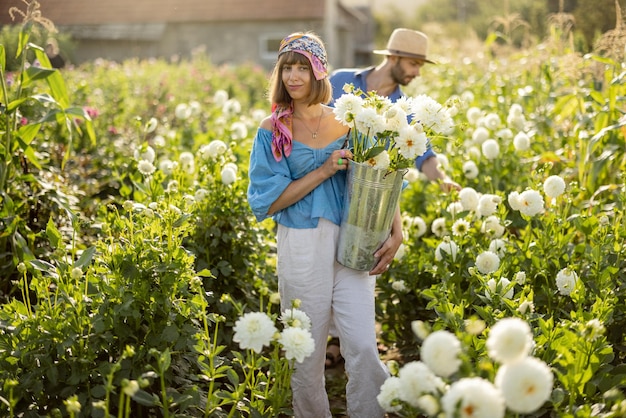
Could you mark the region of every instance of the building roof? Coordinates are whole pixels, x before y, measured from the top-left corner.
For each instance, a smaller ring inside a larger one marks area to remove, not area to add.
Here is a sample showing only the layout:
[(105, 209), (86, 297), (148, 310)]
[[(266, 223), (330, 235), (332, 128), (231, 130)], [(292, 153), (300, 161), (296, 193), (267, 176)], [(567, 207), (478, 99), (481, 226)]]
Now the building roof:
[[(297, 19), (323, 19), (325, 0), (309, 0), (305, 1), (283, 0), (128, 0), (39, 0), (42, 15), (60, 26), (73, 25), (98, 25), (104, 23), (132, 23), (185, 22), (266, 20)], [(12, 6), (24, 11), (27, 7), (23, 0), (4, 0), (0, 10), (0, 23), (13, 23), (8, 12)]]

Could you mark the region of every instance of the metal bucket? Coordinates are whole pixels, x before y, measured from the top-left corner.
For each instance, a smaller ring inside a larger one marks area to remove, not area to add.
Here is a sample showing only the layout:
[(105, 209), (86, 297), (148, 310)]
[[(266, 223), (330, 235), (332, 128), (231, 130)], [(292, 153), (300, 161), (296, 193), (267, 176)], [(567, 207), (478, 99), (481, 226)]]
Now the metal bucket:
[(337, 261), (344, 266), (361, 271), (370, 271), (379, 261), (373, 255), (389, 236), (402, 189), (402, 182), (404, 171), (392, 171), (375, 169), (366, 164), (351, 161), (348, 168), (347, 179), (347, 185), (344, 197), (344, 204), (337, 251)]

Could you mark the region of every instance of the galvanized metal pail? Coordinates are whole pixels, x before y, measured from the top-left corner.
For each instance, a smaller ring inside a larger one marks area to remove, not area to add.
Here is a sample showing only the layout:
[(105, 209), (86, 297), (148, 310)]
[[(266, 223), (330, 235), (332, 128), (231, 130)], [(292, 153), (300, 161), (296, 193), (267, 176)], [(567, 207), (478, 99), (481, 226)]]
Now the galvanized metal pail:
[(379, 261), (373, 255), (389, 236), (394, 216), (400, 196), (404, 171), (394, 171), (375, 169), (367, 164), (350, 161), (347, 176), (347, 184), (344, 199), (344, 204), (337, 251), (337, 261), (344, 266), (358, 270), (365, 271), (371, 270)]

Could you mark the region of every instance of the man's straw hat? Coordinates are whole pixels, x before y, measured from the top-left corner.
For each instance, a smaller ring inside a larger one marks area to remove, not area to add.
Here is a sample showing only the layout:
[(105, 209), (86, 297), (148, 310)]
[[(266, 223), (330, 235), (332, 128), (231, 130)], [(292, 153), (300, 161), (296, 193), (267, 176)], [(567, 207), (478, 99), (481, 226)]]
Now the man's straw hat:
[(403, 28), (399, 28), (394, 30), (389, 39), (385, 50), (374, 50), (373, 53), (378, 54), (392, 56), (390, 55), (397, 56), (420, 59), (432, 64), (433, 62), (427, 59), (428, 38), (424, 33), (414, 30)]

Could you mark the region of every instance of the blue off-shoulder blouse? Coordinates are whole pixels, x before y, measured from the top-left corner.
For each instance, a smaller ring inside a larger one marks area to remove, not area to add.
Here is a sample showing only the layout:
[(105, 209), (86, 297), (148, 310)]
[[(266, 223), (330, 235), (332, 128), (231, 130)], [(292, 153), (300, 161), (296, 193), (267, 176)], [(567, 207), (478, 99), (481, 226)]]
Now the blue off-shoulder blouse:
[[(334, 150), (340, 149), (346, 140), (346, 136), (342, 136), (323, 148), (312, 148), (296, 140), (292, 141), (292, 150), (289, 157), (285, 157), (278, 163), (274, 158), (271, 147), (272, 134), (270, 130), (259, 128), (256, 134), (250, 158), (249, 171), (249, 184), (247, 194), (249, 204), (257, 220), (261, 221), (269, 217), (268, 212), (271, 205), (283, 192), (291, 182), (300, 178), (321, 166)], [(276, 212), (272, 217), (276, 222), (288, 227), (303, 229), (316, 227), (320, 218), (324, 218), (340, 226), (346, 179), (346, 170), (339, 170), (333, 176), (327, 179), (299, 201), (288, 207)]]

